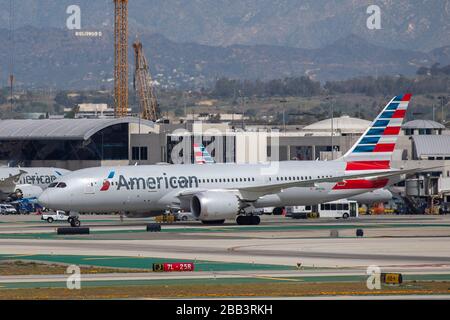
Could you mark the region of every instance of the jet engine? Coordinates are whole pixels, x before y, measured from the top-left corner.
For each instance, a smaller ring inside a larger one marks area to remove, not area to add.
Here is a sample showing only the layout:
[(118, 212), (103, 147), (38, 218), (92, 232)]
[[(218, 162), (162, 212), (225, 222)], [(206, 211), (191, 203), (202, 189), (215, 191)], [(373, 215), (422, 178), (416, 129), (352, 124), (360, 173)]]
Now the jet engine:
[(240, 209), (240, 205), (238, 197), (232, 193), (213, 191), (206, 191), (193, 196), (191, 199), (190, 208), (193, 215), (203, 222), (220, 222), (229, 219), (235, 219)]
[(26, 199), (31, 198), (36, 198), (44, 191), (38, 186), (37, 186), (26, 184), (28, 185), (20, 185), (16, 186), (16, 189), (14, 193), (9, 196), (14, 200)]

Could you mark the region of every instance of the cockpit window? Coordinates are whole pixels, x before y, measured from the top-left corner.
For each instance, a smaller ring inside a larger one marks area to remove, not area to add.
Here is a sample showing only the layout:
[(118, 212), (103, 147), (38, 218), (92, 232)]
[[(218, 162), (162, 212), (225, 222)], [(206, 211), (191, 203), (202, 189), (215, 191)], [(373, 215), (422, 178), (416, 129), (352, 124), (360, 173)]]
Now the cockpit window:
[(51, 183), (48, 187), (48, 188), (52, 188), (56, 187), (58, 183)]
[(67, 187), (66, 183), (62, 182), (60, 183), (58, 183), (57, 188), (66, 188)]

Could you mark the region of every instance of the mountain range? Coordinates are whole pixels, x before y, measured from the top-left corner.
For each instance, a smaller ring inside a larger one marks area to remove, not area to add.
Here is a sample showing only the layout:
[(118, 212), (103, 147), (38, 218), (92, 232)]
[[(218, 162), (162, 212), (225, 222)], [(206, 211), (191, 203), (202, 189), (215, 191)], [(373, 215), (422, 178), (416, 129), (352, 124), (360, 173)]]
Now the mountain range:
[[(262, 45), (234, 45), (226, 47), (174, 42), (159, 34), (143, 34), (140, 38), (143, 44), (153, 77), (157, 82), (166, 87), (197, 88), (211, 86), (217, 78), (224, 77), (244, 79), (260, 79), (264, 80), (305, 75), (320, 81), (344, 79), (351, 77), (370, 75), (413, 75), (420, 66), (429, 66), (436, 62), (443, 64), (450, 64), (450, 46), (424, 52), (399, 49), (390, 49), (372, 44), (354, 35), (348, 36), (320, 49), (304, 49), (289, 47)], [(23, 27), (15, 31), (14, 72), (18, 86), (37, 88), (48, 87), (64, 89), (71, 88), (88, 89), (112, 86), (114, 59), (112, 32), (103, 32), (102, 37), (92, 38), (77, 37), (74, 32), (59, 29)], [(0, 53), (0, 64), (5, 67), (0, 70), (1, 81), (6, 84), (11, 52), (3, 49)], [(130, 68), (130, 83), (133, 75), (134, 55), (130, 48), (129, 56)], [(7, 31), (0, 29), (0, 42), (7, 43)]]
[[(374, 1), (358, 0), (240, 0), (129, 0), (130, 45), (138, 37), (143, 43), (154, 79), (163, 86), (198, 88), (211, 85), (219, 77), (247, 79), (270, 79), (306, 75), (321, 81), (369, 75), (413, 75), (420, 66), (429, 66), (437, 62), (443, 64), (450, 64), (450, 0), (380, 0), (376, 2), (381, 8), (381, 30), (370, 30), (366, 28), (367, 6)], [(113, 53), (113, 40), (114, 5), (112, 0), (23, 0), (14, 3), (14, 46), (11, 46), (8, 29), (0, 29), (0, 82), (6, 84), (11, 56), (14, 56), (14, 71), (17, 86), (37, 88), (41, 87), (89, 89), (112, 86), (114, 58)], [(66, 29), (67, 7), (74, 4), (81, 8), (81, 31), (102, 31), (102, 37), (88, 38), (75, 36), (75, 32)], [(1, 10), (0, 25), (9, 26), (9, 10)], [(130, 48), (130, 83), (132, 79), (133, 54)], [(0, 0), (2, 8), (9, 8), (9, 0)]]
[[(302, 48), (320, 48), (353, 34), (371, 43), (390, 48), (420, 51), (429, 51), (436, 48), (450, 45), (450, 0), (263, 0), (129, 0), (129, 18), (130, 30), (134, 33), (158, 33), (175, 42), (193, 42), (210, 46), (251, 45), (263, 44)], [(14, 24), (16, 28), (30, 25), (39, 28), (66, 28), (67, 12), (68, 5), (78, 5), (81, 10), (81, 25), (83, 29), (112, 29), (114, 21), (114, 0), (21, 0), (13, 2)], [(369, 16), (367, 10), (370, 5), (376, 5), (380, 8), (381, 30), (368, 30), (366, 23)], [(0, 0), (0, 26), (9, 26), (9, 0)]]

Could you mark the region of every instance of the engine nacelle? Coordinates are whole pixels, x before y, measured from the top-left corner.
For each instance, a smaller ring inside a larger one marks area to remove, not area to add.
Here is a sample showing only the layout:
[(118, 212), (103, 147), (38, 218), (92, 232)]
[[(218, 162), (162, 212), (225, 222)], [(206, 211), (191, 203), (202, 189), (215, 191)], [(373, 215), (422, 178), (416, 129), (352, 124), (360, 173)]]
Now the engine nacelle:
[(191, 199), (190, 208), (193, 215), (201, 221), (216, 221), (230, 219), (234, 219), (239, 212), (240, 208), (238, 197), (235, 195), (230, 193), (217, 191), (206, 191), (193, 196)]
[(43, 189), (38, 186), (36, 186), (27, 184), (25, 185), (17, 185), (16, 188), (15, 192), (10, 196), (15, 199), (15, 200), (33, 198), (37, 198), (43, 191)]

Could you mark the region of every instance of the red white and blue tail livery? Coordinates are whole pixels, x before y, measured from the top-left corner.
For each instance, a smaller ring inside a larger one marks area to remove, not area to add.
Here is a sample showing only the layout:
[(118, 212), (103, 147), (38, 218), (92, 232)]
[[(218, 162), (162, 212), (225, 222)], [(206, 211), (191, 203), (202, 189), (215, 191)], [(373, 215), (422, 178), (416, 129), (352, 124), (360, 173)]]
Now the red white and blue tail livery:
[(339, 160), (343, 160), (347, 162), (346, 171), (383, 170), (390, 169), (390, 163), (406, 112), (412, 95), (408, 93), (402, 96), (394, 97), (385, 107), (371, 125), (360, 138), (356, 144)]
[(204, 146), (201, 144), (194, 143), (193, 147), (194, 147), (195, 164), (212, 164), (216, 162), (214, 160)]

